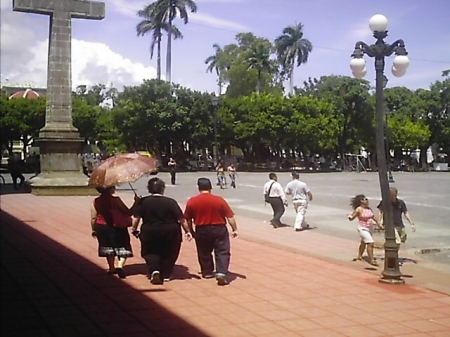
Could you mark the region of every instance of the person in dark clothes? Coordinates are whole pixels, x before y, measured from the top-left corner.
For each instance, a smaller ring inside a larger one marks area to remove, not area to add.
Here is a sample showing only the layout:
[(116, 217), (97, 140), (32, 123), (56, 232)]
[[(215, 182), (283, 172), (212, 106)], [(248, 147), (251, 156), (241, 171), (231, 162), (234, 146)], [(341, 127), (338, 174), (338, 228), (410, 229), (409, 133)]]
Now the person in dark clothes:
[(174, 185), (175, 185), (176, 181), (176, 161), (172, 158), (170, 158), (168, 164), (169, 169), (171, 178), (171, 184)]
[[(211, 194), (212, 187), (210, 179), (204, 178), (199, 178), (197, 183), (200, 194), (188, 200), (184, 214), (190, 229), (194, 234), (197, 250), (198, 259), (200, 266), (203, 278), (214, 278), (214, 270), (218, 286), (222, 286), (228, 284), (226, 277), (228, 271), (230, 260), (230, 244), (229, 233), (226, 225), (227, 221), (233, 230), (231, 234), (234, 239), (238, 237), (237, 227), (233, 212), (227, 203), (222, 197)], [(213, 251), (215, 258), (215, 269), (212, 255)], [(193, 222), (195, 225), (195, 234), (193, 228)]]
[[(158, 178), (153, 178), (148, 181), (147, 189), (150, 195), (141, 199), (134, 210), (133, 215), (134, 215), (132, 227), (133, 235), (138, 236), (141, 242), (141, 256), (145, 260), (148, 270), (148, 276), (151, 283), (156, 285), (169, 281), (176, 261), (179, 255), (182, 239), (181, 226), (184, 230), (188, 241), (192, 240), (192, 235), (185, 219), (183, 213), (178, 204), (174, 199), (164, 196), (165, 182)], [(142, 224), (138, 232), (138, 227), (142, 219)]]
[[(8, 159), (7, 166), (11, 176), (14, 188), (15, 189), (17, 190), (22, 187), (25, 180), (25, 178), (22, 173), (22, 170), (20, 160), (13, 156)], [(21, 180), (19, 184), (17, 184), (17, 179)]]

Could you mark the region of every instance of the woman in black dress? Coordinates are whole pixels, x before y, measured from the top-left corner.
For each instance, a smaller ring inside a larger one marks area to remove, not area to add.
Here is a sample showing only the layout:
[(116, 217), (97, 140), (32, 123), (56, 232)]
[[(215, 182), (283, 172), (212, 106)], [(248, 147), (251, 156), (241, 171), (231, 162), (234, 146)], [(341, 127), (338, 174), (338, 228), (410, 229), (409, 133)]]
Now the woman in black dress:
[[(152, 284), (163, 284), (163, 282), (169, 280), (180, 251), (182, 239), (181, 226), (186, 234), (186, 238), (190, 241), (192, 237), (182, 211), (178, 204), (174, 199), (164, 196), (165, 184), (160, 178), (153, 178), (149, 180), (147, 185), (150, 195), (142, 198), (135, 208), (133, 214), (134, 216), (132, 228), (134, 236), (139, 236), (141, 243), (141, 255), (146, 262), (148, 270), (148, 276)], [(142, 218), (142, 225), (139, 233), (138, 228)]]

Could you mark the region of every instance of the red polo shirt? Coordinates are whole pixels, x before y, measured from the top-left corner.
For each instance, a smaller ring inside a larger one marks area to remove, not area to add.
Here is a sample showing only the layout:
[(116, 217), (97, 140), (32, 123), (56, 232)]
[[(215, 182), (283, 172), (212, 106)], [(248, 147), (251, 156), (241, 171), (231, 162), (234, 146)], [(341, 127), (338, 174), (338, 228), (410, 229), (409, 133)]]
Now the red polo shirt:
[(186, 219), (193, 219), (193, 221), (196, 226), (207, 225), (223, 225), (227, 223), (226, 218), (230, 218), (235, 215), (227, 203), (222, 197), (214, 195), (210, 193), (201, 193), (194, 197), (190, 198), (186, 204), (184, 215)]

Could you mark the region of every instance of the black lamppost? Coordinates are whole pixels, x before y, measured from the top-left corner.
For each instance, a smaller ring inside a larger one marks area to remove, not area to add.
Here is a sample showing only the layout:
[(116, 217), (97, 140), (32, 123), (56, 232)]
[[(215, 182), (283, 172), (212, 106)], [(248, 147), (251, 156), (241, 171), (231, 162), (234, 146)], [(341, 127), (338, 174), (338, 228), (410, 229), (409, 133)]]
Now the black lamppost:
[(376, 141), (378, 168), (380, 186), (382, 198), (383, 214), (383, 220), (385, 227), (385, 255), (384, 268), (380, 282), (392, 284), (403, 284), (402, 273), (400, 272), (398, 260), (398, 251), (399, 247), (395, 241), (395, 232), (393, 220), (393, 214), (387, 171), (384, 137), (383, 89), (385, 58), (395, 53), (397, 55), (393, 62), (392, 74), (398, 77), (404, 75), (409, 64), (409, 61), (403, 40), (398, 40), (391, 44), (386, 43), (383, 39), (387, 37), (387, 32), (388, 20), (384, 15), (378, 14), (372, 17), (369, 22), (369, 26), (372, 31), (376, 42), (370, 46), (359, 40), (355, 45), (355, 49), (352, 55), (350, 66), (356, 78), (363, 78), (366, 72), (365, 62), (363, 58), (364, 54), (375, 59), (376, 83), (376, 114), (377, 118)]
[(212, 103), (214, 111), (214, 140), (213, 151), (214, 161), (214, 165), (215, 167), (218, 163), (218, 151), (217, 132), (217, 108), (219, 101), (219, 97), (218, 97), (214, 95), (212, 98)]
[(392, 167), (390, 159), (389, 144), (389, 136), (388, 117), (389, 111), (387, 108), (384, 110), (385, 118), (385, 137), (386, 151), (388, 163), (388, 182), (391, 183), (395, 183), (392, 173)]

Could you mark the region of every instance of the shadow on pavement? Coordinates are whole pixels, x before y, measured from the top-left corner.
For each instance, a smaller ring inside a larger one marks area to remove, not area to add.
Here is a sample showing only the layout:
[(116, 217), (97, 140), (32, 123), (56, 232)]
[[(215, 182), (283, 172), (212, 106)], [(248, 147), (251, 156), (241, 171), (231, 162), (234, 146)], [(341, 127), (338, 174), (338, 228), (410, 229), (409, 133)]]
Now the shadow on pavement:
[(144, 291), (137, 290), (112, 275), (107, 275), (103, 269), (27, 225), (23, 222), (5, 212), (1, 212), (1, 308), (2, 312), (1, 331), (4, 336), (177, 336), (191, 336), (206, 337), (207, 335), (144, 295)]

